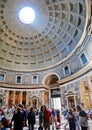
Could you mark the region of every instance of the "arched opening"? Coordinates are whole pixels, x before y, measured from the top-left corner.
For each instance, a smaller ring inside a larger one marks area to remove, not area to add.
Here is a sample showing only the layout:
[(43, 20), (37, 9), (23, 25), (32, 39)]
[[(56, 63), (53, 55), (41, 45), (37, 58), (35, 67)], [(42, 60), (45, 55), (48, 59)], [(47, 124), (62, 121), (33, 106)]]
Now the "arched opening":
[(32, 96), (29, 103), (30, 106), (36, 109), (38, 109), (39, 105), (39, 98), (36, 96)]
[(47, 74), (49, 75), (45, 76), (44, 83), (44, 85), (50, 87), (48, 88), (52, 88), (59, 87), (59, 85), (57, 81), (59, 80), (59, 77), (55, 74)]

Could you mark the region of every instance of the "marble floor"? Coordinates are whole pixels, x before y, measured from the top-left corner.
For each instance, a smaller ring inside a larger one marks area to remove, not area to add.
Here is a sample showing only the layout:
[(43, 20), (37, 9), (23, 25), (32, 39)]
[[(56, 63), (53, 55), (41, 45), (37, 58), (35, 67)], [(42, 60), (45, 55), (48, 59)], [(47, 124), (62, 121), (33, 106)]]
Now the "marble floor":
[[(69, 126), (67, 120), (65, 120), (62, 116), (61, 124), (60, 128), (56, 129), (59, 130), (69, 130)], [(39, 125), (38, 124), (38, 117), (36, 117), (36, 123), (34, 127), (35, 129), (33, 130), (38, 130)], [(89, 126), (88, 130), (92, 130), (92, 120), (89, 120)], [(24, 129), (22, 130), (28, 130), (28, 127), (24, 127)], [(52, 124), (50, 127), (50, 130), (52, 130)], [(54, 130), (56, 130), (55, 128)]]
[[(65, 121), (63, 117), (62, 122), (60, 126), (57, 130), (69, 130), (69, 127), (67, 121), (66, 123), (66, 119)], [(38, 121), (38, 117), (36, 117), (36, 123), (34, 127), (35, 129), (33, 130), (38, 130), (39, 124), (38, 126), (39, 119)], [(28, 127), (24, 127), (24, 129), (22, 130), (28, 130)], [(53, 125), (50, 125), (50, 129), (52, 130), (52, 126)], [(54, 130), (56, 130), (56, 128), (53, 129)]]

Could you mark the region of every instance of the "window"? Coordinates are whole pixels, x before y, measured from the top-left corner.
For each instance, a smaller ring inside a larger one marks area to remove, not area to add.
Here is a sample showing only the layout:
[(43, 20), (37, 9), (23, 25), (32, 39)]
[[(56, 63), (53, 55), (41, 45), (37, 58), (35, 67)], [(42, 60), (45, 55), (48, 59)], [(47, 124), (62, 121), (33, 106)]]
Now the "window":
[(21, 76), (17, 76), (17, 83), (21, 83)]
[(82, 53), (80, 57), (83, 64), (86, 64), (88, 62), (86, 57), (84, 53)]
[(38, 83), (38, 77), (39, 76), (35, 75), (33, 76), (32, 77), (32, 83), (34, 84)]
[(0, 75), (0, 81), (2, 81), (3, 83), (5, 76), (2, 72)]
[(65, 75), (69, 75), (69, 68), (70, 67), (66, 66), (64, 68)]

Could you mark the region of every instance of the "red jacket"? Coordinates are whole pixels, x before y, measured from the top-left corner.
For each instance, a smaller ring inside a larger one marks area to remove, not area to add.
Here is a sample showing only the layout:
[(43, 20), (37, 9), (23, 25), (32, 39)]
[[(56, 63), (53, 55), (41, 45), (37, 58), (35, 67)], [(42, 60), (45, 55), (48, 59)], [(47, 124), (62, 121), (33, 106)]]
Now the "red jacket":
[(44, 113), (44, 122), (50, 122), (51, 114), (50, 110), (45, 110)]

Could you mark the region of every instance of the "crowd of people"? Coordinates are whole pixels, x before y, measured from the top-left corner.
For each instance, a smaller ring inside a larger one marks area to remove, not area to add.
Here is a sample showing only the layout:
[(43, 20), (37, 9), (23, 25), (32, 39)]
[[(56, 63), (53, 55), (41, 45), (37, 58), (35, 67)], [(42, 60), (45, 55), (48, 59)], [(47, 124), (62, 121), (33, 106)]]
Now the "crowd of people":
[[(36, 114), (38, 117), (39, 125), (38, 130), (50, 130), (51, 127), (49, 126), (52, 126), (52, 129), (59, 129), (61, 127), (62, 123), (62, 115), (59, 110), (53, 108), (49, 109), (44, 105), (43, 104), (40, 108), (40, 110), (35, 109), (31, 107), (32, 108), (28, 108), (27, 106), (24, 107), (23, 105), (19, 104), (18, 106), (12, 105), (14, 106), (10, 109), (5, 108), (1, 109), (0, 110), (0, 130), (23, 130), (24, 127), (28, 127), (28, 130), (34, 130), (34, 126), (36, 123)], [(65, 111), (64, 112), (64, 119), (68, 121), (69, 129), (70, 130), (88, 130), (88, 120), (91, 119), (92, 121), (92, 109), (90, 109), (87, 113), (85, 110), (84, 111), (80, 105), (77, 105), (76, 108), (70, 108)]]
[[(0, 130), (23, 130), (24, 127), (28, 127), (28, 130), (34, 130), (34, 126), (36, 123), (36, 115), (38, 116), (39, 124), (39, 125), (38, 129), (41, 130), (39, 129), (44, 130), (42, 129), (46, 130), (50, 130), (50, 126), (51, 124), (53, 129), (55, 128), (53, 127), (58, 128), (60, 125), (61, 121), (60, 114), (60, 110), (55, 110), (54, 108), (50, 109), (49, 109), (44, 105), (43, 104), (40, 108), (40, 110), (35, 109), (31, 107), (31, 108), (26, 107), (26, 105), (24, 108), (24, 106), (20, 104), (16, 106), (14, 104), (13, 107), (9, 109), (5, 108), (4, 109), (0, 109)], [(54, 125), (55, 123), (55, 127)]]
[(65, 113), (65, 117), (68, 121), (69, 125), (69, 130), (90, 130), (87, 128), (89, 128), (88, 124), (88, 120), (91, 119), (92, 121), (92, 107), (87, 113), (85, 110), (84, 111), (80, 105), (77, 105), (76, 108), (71, 109), (71, 107), (68, 111), (68, 108)]

